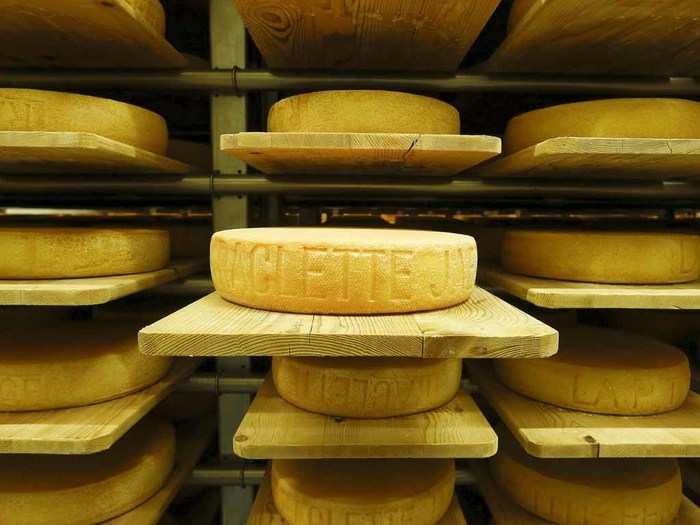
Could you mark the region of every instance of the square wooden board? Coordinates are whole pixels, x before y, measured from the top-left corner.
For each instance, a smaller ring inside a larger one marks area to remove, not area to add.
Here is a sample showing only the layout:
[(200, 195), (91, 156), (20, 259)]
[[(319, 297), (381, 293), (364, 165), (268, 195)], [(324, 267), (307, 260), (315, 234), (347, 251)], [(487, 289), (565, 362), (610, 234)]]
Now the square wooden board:
[(542, 458), (595, 458), (700, 457), (700, 395), (690, 392), (685, 404), (675, 411), (657, 415), (631, 417), (595, 414), (570, 410), (528, 399), (510, 390), (499, 382), (494, 373), (492, 363), (471, 361), (467, 364), (471, 379), (479, 388), (479, 393), (497, 413), (528, 454)]
[(488, 136), (340, 133), (270, 133), (251, 132), (221, 136), (221, 147), (223, 151), (269, 175), (322, 175), (331, 177), (335, 175), (407, 176), (454, 176), (501, 153), (501, 138)]
[(495, 432), (470, 396), (461, 390), (453, 401), (436, 410), (409, 416), (379, 419), (335, 418), (302, 410), (283, 400), (276, 391), (272, 378), (268, 375), (244, 417), (234, 437), (234, 452), (245, 459), (413, 458), (476, 458), (489, 457), (496, 453), (498, 440)]
[(461, 305), (449, 309), (411, 314), (368, 316), (338, 316), (282, 313), (253, 309), (227, 302), (217, 294), (213, 293), (157, 322), (142, 329), (138, 335), (141, 352), (149, 355), (250, 356), (394, 356), (436, 358), (460, 357), (489, 358), (509, 357), (528, 358), (546, 357), (555, 354), (558, 347), (558, 332), (484, 290), (477, 287), (470, 299)]

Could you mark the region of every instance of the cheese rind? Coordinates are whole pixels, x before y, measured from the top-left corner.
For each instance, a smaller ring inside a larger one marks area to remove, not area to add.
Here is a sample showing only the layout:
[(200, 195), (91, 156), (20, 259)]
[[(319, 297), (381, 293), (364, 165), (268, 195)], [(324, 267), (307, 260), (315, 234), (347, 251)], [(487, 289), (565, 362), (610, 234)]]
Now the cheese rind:
[(268, 119), (268, 132), (349, 133), (460, 134), (460, 119), (458, 111), (452, 106), (439, 100), (423, 96), (398, 92), (363, 90), (353, 91), (324, 91), (293, 96), (282, 100), (272, 106)]
[(164, 37), (166, 29), (166, 20), (164, 8), (159, 0), (126, 0), (134, 10), (135, 17), (158, 34)]
[(0, 273), (0, 279), (48, 279), (93, 277), (139, 273), (157, 270), (167, 265), (170, 255), (169, 232), (160, 230), (127, 229), (59, 228), (23, 228), (0, 228)]
[(623, 284), (659, 284), (689, 282), (700, 278), (699, 237), (695, 235), (670, 233), (650, 232), (580, 231), (512, 230), (505, 233), (502, 248), (501, 263), (504, 270), (512, 273), (554, 279), (600, 283)]
[(211, 239), (211, 270), (215, 289), (225, 299), (248, 307), (274, 311), (327, 314), (365, 314), (410, 312), (445, 308), (467, 301), (474, 287), (477, 262), (476, 245), (473, 238), (453, 233), (393, 230), (324, 228), (252, 228), (218, 232)]
[(289, 525), (306, 525), (314, 523), (411, 523), (425, 525), (435, 525), (446, 512), (453, 497), (455, 478), (454, 460), (272, 460), (271, 465), (271, 480), (273, 500), (278, 511)]
[(406, 415), (432, 410), (445, 404), (454, 398), (461, 385), (462, 359), (385, 358), (379, 357), (324, 358), (306, 357), (272, 357), (272, 372), (275, 385), (280, 396), (290, 403), (305, 410), (332, 416), (363, 418), (381, 418)]

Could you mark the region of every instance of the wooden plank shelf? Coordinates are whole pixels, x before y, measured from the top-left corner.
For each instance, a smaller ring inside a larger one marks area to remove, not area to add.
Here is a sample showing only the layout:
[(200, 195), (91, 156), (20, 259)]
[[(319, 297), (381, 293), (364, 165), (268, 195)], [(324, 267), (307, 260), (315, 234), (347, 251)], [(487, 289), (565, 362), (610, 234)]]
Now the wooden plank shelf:
[(494, 358), (504, 357), (533, 358), (552, 356), (558, 348), (558, 332), (482, 289), (476, 288), (470, 299), (461, 305), (443, 310), (410, 314), (371, 316), (341, 316), (280, 313), (253, 309), (230, 303), (214, 293), (141, 330), (139, 340), (141, 351), (148, 355), (199, 356), (267, 356), (280, 355), (303, 356), (395, 356), (437, 358), (457, 357)]
[(155, 406), (172, 392), (178, 384), (191, 375), (202, 362), (197, 359), (182, 359), (175, 361), (167, 376), (157, 383), (145, 389), (127, 396), (98, 404), (66, 409), (16, 413), (0, 412), (0, 453), (25, 454), (92, 454), (108, 449)]
[(482, 285), (501, 289), (518, 298), (540, 307), (554, 309), (650, 309), (693, 310), (700, 309), (700, 280), (687, 283), (660, 285), (619, 285), (564, 281), (519, 275), (506, 272), (497, 267), (482, 264), (479, 268), (478, 280)]
[(682, 460), (681, 463), (683, 481), (686, 492), (693, 495), (697, 498), (700, 498), (700, 459), (694, 458), (696, 459), (690, 459)]
[(187, 60), (134, 9), (132, 0), (50, 0), (0, 0), (0, 9), (5, 15), (0, 21), (0, 46), (3, 50), (0, 60), (0, 68), (180, 68), (186, 66)]
[(515, 393), (500, 383), (496, 377), (491, 363), (471, 361), (467, 364), (471, 379), (479, 388), (479, 393), (497, 413), (528, 454), (542, 458), (593, 458), (616, 457), (642, 458), (653, 457), (700, 457), (700, 395), (690, 392), (685, 404), (676, 410), (659, 415), (630, 417), (594, 414), (570, 410), (532, 400)]
[(98, 305), (168, 283), (207, 269), (208, 265), (207, 261), (200, 259), (175, 259), (164, 269), (143, 273), (91, 278), (26, 280), (0, 280), (0, 305), (68, 306)]
[(234, 451), (241, 457), (248, 459), (406, 458), (476, 458), (489, 457), (496, 453), (498, 440), (497, 435), (470, 396), (461, 390), (452, 402), (432, 411), (408, 416), (378, 419), (337, 418), (309, 412), (297, 408), (280, 397), (275, 388), (271, 376), (268, 376), (258, 392), (234, 437)]
[(158, 173), (181, 174), (191, 172), (195, 169), (182, 162), (99, 135), (85, 132), (0, 131), (0, 173), (20, 174), (99, 173), (119, 174), (138, 173)]
[(454, 176), (501, 153), (501, 138), (486, 136), (339, 133), (241, 133), (221, 136), (221, 150), (269, 175), (325, 175), (418, 176)]

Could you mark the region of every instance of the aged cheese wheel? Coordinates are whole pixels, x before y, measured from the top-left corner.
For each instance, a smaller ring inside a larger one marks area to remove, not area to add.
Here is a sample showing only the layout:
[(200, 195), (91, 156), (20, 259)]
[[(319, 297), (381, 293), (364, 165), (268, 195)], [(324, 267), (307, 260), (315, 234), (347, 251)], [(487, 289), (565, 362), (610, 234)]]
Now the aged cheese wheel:
[(595, 413), (625, 415), (650, 415), (674, 410), (684, 403), (690, 388), (690, 371), (688, 359), (680, 349), (652, 339), (626, 332), (582, 326), (561, 327), (559, 349), (557, 355), (544, 359), (494, 359), (494, 368), (500, 380), (511, 389), (527, 397), (561, 407)]
[(280, 396), (290, 403), (305, 410), (333, 416), (365, 418), (380, 418), (404, 415), (427, 411), (442, 406), (454, 398), (461, 385), (462, 359), (435, 359), (379, 357), (322, 358), (307, 357), (273, 357), (272, 370), (275, 385)]
[(536, 5), (542, 5), (548, 0), (514, 0), (513, 4), (511, 8), (508, 20), (508, 31), (511, 32), (514, 30), (521, 20), (525, 18), (531, 8)]
[(147, 419), (138, 424), (107, 451), (90, 455), (0, 455), (0, 522), (4, 525), (93, 525), (120, 515), (133, 509), (148, 499), (162, 487), (170, 474), (174, 463), (175, 441), (174, 430), (170, 424), (158, 419)]
[(171, 253), (168, 231), (139, 229), (56, 228), (27, 228), (0, 228), (0, 275), (0, 279), (31, 279), (92, 277), (138, 273), (158, 270), (167, 265)]
[(143, 324), (137, 322), (79, 321), (63, 321), (43, 322), (39, 331), (32, 323), (32, 318), (11, 326), (3, 326), (0, 349), (0, 412), (43, 410), (88, 405), (120, 397), (152, 385), (167, 373), (171, 363), (171, 358), (145, 356), (138, 351), (137, 333)]
[(630, 524), (669, 525), (678, 514), (682, 498), (682, 485), (679, 467), (676, 459), (537, 459), (529, 456), (510, 438), (500, 440), (498, 454), (489, 460), (492, 474), (503, 492), (524, 509), (548, 521), (561, 525), (626, 525)]
[(655, 284), (689, 282), (700, 278), (699, 236), (686, 234), (600, 231), (563, 231), (511, 230), (504, 235), (501, 261), (503, 269), (512, 273), (554, 279), (600, 283), (627, 284)]
[(154, 31), (160, 35), (165, 35), (166, 27), (166, 19), (163, 7), (159, 0), (127, 0), (127, 3), (133, 8), (135, 17)]
[(550, 138), (561, 137), (649, 138), (682, 139), (700, 139), (700, 103), (678, 99), (630, 99), (611, 99), (564, 104), (528, 112), (511, 119), (507, 126), (503, 143), (504, 154), (510, 154), (521, 150)]
[(397, 92), (362, 90), (355, 91), (327, 91), (298, 95), (281, 100), (272, 106), (268, 119), (268, 132), (307, 132), (322, 133), (326, 132), (349, 133), (412, 133), (435, 134), (460, 134), (460, 119), (458, 111), (452, 106), (439, 100), (423, 96)]
[(168, 132), (165, 120), (160, 116), (148, 110), (129, 104), (108, 99), (60, 92), (23, 89), (8, 89), (0, 89), (0, 131), (88, 132), (92, 133), (162, 155), (166, 154), (168, 139)]
[(278, 511), (289, 525), (370, 523), (435, 525), (446, 512), (453, 497), (455, 478), (454, 461), (445, 459), (424, 460), (272, 460), (271, 479), (273, 500)]
[(402, 230), (319, 228), (253, 228), (223, 231), (214, 234), (211, 244), (211, 269), (215, 288), (222, 297), (230, 301), (254, 308), (277, 311), (326, 314), (356, 314), (397, 313), (446, 308), (466, 301), (473, 290), (477, 263), (476, 245), (473, 238), (458, 234)]
[(700, 335), (700, 313), (693, 311), (669, 310), (642, 310), (612, 309), (604, 313), (609, 327), (643, 334), (674, 345), (682, 346), (697, 342)]

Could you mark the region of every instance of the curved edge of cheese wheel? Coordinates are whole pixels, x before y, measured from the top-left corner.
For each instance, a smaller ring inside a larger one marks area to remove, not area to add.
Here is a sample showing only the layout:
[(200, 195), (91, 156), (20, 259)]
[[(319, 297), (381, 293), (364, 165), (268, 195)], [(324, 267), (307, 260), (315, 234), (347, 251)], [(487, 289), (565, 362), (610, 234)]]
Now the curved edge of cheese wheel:
[(544, 278), (599, 283), (624, 284), (668, 284), (694, 281), (700, 277), (700, 237), (691, 234), (597, 231), (512, 230), (505, 233), (502, 246), (501, 261), (502, 268), (508, 272)]
[(26, 89), (0, 88), (0, 131), (84, 132), (92, 133), (160, 155), (166, 155), (168, 142), (168, 129), (165, 119), (152, 111), (133, 105), (109, 99), (63, 92)]
[(127, 0), (133, 9), (136, 18), (145, 24), (159, 35), (164, 37), (166, 30), (166, 20), (165, 11), (162, 4), (159, 0)]
[(399, 92), (362, 90), (324, 91), (293, 96), (282, 100), (273, 105), (268, 116), (268, 132), (351, 133), (460, 134), (460, 113), (451, 105), (434, 98)]
[(326, 415), (359, 418), (381, 418), (406, 415), (432, 410), (445, 404), (453, 399), (461, 386), (462, 359), (441, 359), (362, 357), (337, 358), (293, 357), (277, 357), (272, 358), (272, 374), (277, 391), (282, 398), (301, 409)]

